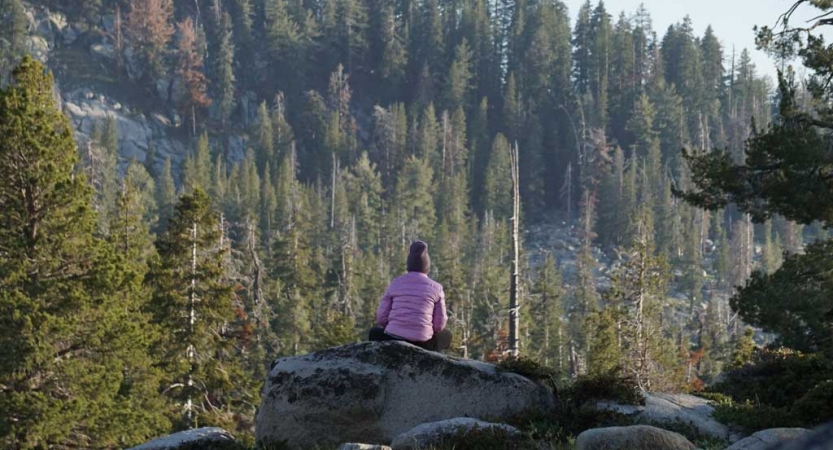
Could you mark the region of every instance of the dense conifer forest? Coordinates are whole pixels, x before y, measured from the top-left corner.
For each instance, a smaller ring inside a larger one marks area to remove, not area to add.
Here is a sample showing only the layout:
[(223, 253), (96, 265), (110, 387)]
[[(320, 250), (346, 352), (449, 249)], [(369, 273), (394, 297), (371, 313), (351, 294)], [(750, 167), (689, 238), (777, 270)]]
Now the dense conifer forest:
[[(273, 359), (364, 340), (388, 281), (403, 272), (408, 246), (415, 238), (429, 242), (434, 278), (445, 286), (455, 356), (498, 362), (508, 355), (513, 219), (522, 229), (519, 293), (520, 354), (555, 369), (562, 381), (622, 371), (647, 391), (700, 392), (731, 370), (807, 356), (828, 365), (833, 351), (829, 232), (831, 220), (829, 59), (831, 52), (822, 41), (788, 29), (759, 29), (758, 44), (783, 61), (797, 54), (812, 73), (806, 81), (787, 68), (774, 80), (761, 76), (747, 51), (722, 42), (710, 27), (698, 36), (682, 7), (677, 24), (657, 31), (646, 8), (621, 12), (588, 0), (576, 14), (557, 0), (0, 0), (0, 424), (0, 448), (124, 448), (165, 432), (214, 424), (243, 436), (251, 435), (263, 380)], [(164, 111), (172, 123), (170, 139), (185, 143), (183, 153), (158, 152), (151, 144), (140, 157), (123, 153), (116, 118), (100, 118), (86, 139), (77, 139), (53, 88), (84, 87), (113, 96), (136, 111)], [(28, 16), (34, 7), (64, 13), (81, 43), (104, 42), (106, 62), (73, 63), (78, 45), (59, 43), (46, 68), (32, 57)], [(517, 149), (521, 216), (513, 214), (513, 147)], [(739, 387), (727, 394), (739, 402), (750, 397)]]

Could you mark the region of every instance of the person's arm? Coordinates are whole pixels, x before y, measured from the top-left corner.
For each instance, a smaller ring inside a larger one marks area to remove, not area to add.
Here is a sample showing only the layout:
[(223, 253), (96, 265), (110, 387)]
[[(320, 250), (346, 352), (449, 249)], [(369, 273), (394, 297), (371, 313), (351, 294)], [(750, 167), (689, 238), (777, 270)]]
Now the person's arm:
[(389, 319), (389, 315), (392, 308), (392, 297), (388, 291), (386, 291), (382, 298), (379, 306), (376, 313), (376, 320), (378, 325), (382, 327), (386, 327), (388, 323)]
[(446, 306), (444, 292), (441, 287), (439, 293), (439, 298), (434, 306), (433, 317), (432, 324), (433, 322), (433, 331), (437, 333), (443, 330), (446, 326), (448, 317), (447, 316)]

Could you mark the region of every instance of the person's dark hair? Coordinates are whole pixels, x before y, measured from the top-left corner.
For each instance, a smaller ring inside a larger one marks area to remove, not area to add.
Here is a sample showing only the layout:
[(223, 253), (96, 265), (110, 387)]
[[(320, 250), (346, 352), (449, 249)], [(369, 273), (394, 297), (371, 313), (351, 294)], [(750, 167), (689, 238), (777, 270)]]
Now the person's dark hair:
[(428, 245), (422, 241), (416, 241), (411, 244), (407, 261), (407, 272), (418, 272), (426, 274), (430, 273), (430, 264), (431, 266), (430, 258), (428, 254)]

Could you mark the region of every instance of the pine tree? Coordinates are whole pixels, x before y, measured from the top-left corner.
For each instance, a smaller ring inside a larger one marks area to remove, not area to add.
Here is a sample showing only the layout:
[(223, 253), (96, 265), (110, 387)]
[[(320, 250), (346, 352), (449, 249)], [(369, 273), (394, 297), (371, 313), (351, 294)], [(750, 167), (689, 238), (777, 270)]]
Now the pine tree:
[(522, 124), (521, 107), (518, 95), (516, 82), (514, 73), (510, 73), (507, 82), (503, 98), (503, 127), (506, 138), (514, 141), (518, 138), (521, 131)]
[(167, 45), (174, 32), (174, 28), (170, 21), (173, 13), (173, 6), (171, 0), (131, 0), (130, 5), (130, 10), (126, 18), (127, 31), (131, 38), (136, 51), (138, 52), (142, 62), (152, 76), (161, 75), (164, 70), (164, 58)]
[(274, 149), (274, 143), (275, 139), (272, 119), (266, 102), (265, 101), (260, 104), (256, 120), (253, 131), (251, 132), (256, 150), (258, 166), (263, 168), (267, 164), (277, 164), (278, 160), (277, 161)]
[(27, 57), (13, 72), (14, 83), (0, 93), (0, 167), (8, 176), (0, 180), (0, 204), (5, 212), (0, 220), (0, 247), (4, 256), (0, 266), (0, 342), (5, 350), (0, 361), (0, 385), (4, 386), (0, 402), (0, 443), (6, 448), (85, 447), (112, 447), (143, 440), (162, 431), (167, 426), (153, 392), (153, 373), (146, 364), (147, 323), (139, 313), (140, 301), (129, 289), (131, 272), (109, 243), (95, 236), (96, 216), (91, 206), (92, 193), (83, 177), (72, 172), (77, 158), (69, 121), (56, 107), (52, 97), (53, 79), (42, 65)]
[(396, 231), (401, 233), (407, 243), (417, 239), (431, 241), (436, 223), (436, 213), (434, 201), (434, 172), (427, 161), (412, 156), (407, 159), (399, 175), (396, 190), (396, 210), (391, 212), (395, 215), (397, 222)]
[(254, 22), (253, 18), (254, 8), (251, 0), (232, 0), (231, 5), (231, 15), (233, 24), (232, 28), (233, 44), (238, 73), (235, 78), (242, 81), (246, 86), (253, 81), (252, 71), (251, 69), (255, 63), (254, 32)]
[(548, 253), (539, 270), (535, 281), (530, 289), (530, 312), (532, 316), (529, 343), (532, 352), (543, 365), (563, 370), (565, 359), (562, 336), (565, 330), (562, 322), (564, 293), (562, 276), (551, 253)]
[(645, 228), (646, 212), (635, 218), (637, 231), (633, 243), (626, 252), (626, 258), (623, 264), (612, 276), (613, 286), (609, 301), (623, 311), (622, 326), (623, 369), (634, 374), (640, 387), (647, 388), (673, 383), (675, 367), (668, 363), (669, 357), (674, 357), (674, 352), (668, 346), (668, 335), (664, 333), (661, 321), (663, 302), (669, 279), (667, 263), (656, 257), (651, 236)]
[(225, 278), (223, 260), (228, 249), (223, 241), (224, 236), (218, 214), (212, 210), (210, 197), (199, 187), (195, 187), (192, 192), (180, 197), (166, 230), (156, 241), (158, 257), (152, 260), (146, 282), (153, 293), (147, 309), (154, 324), (160, 328), (160, 337), (154, 348), (156, 363), (165, 376), (165, 391), (184, 413), (182, 417), (171, 417), (178, 423), (177, 428), (215, 424), (229, 426), (227, 415), (246, 410), (251, 406), (245, 404), (246, 394), (236, 390), (232, 382), (240, 366), (235, 347), (235, 331), (231, 325), (235, 317), (233, 288)]
[(381, 42), (381, 60), (379, 61), (380, 73), (384, 83), (388, 86), (389, 97), (394, 97), (396, 92), (400, 89), (400, 85), (406, 74), (408, 60), (407, 45), (398, 28), (395, 11), (393, 5), (387, 5), (382, 8), (381, 14), (379, 38)]
[(465, 37), (454, 50), (454, 58), (451, 64), (446, 81), (446, 106), (448, 110), (453, 111), (467, 106), (466, 98), (471, 88), (471, 83), (473, 76), (471, 69), (471, 62), (472, 54)]
[(177, 198), (176, 188), (172, 174), (172, 164), (169, 156), (167, 157), (157, 184), (155, 194), (156, 202), (159, 209), (159, 224), (162, 229), (166, 228), (167, 221), (173, 213), (173, 208)]
[(754, 330), (751, 328), (746, 328), (742, 336), (739, 337), (736, 342), (731, 356), (730, 369), (740, 369), (751, 362), (756, 348), (756, 345), (754, 341)]
[(196, 142), (196, 147), (194, 152), (188, 155), (183, 165), (182, 172), (182, 185), (188, 190), (192, 190), (199, 187), (207, 191), (212, 185), (212, 172), (211, 150), (208, 135), (204, 132)]
[(235, 57), (235, 50), (232, 31), (232, 22), (228, 13), (224, 11), (219, 27), (220, 38), (217, 50), (217, 55), (214, 59), (213, 77), (214, 91), (213, 97), (217, 100), (221, 122), (226, 123), (231, 115), (235, 106), (235, 83), (236, 81), (233, 66)]
[(208, 82), (203, 70), (203, 54), (198, 43), (197, 31), (191, 18), (187, 18), (178, 24), (178, 32), (177, 49), (179, 56), (179, 61), (177, 69), (177, 74), (182, 81), (185, 90), (185, 94), (182, 101), (181, 109), (184, 114), (191, 116), (192, 127), (192, 133), (196, 133), (196, 111), (201, 110), (211, 104), (211, 99), (207, 96)]
[(611, 306), (602, 311), (592, 313), (587, 319), (588, 334), (592, 336), (587, 364), (587, 371), (589, 376), (602, 376), (613, 372), (621, 367), (622, 351), (620, 347), (621, 333), (618, 329), (619, 321), (618, 312)]
[(583, 96), (590, 92), (591, 80), (591, 57), (593, 49), (591, 29), (591, 16), (592, 6), (590, 0), (586, 0), (580, 8), (576, 21), (572, 43), (573, 47), (573, 59), (574, 63), (573, 76), (575, 80), (576, 89), (578, 96)]
[(604, 2), (600, 0), (590, 19), (591, 55), (589, 77), (589, 86), (594, 102), (592, 116), (596, 127), (604, 129), (608, 126), (608, 92), (610, 80), (611, 60), (611, 49), (612, 27), (610, 17), (605, 7)]
[(631, 22), (622, 12), (613, 30), (611, 49), (611, 78), (609, 87), (610, 109), (610, 123), (612, 138), (624, 143), (629, 141), (625, 139), (625, 128), (631, 111), (641, 88), (641, 80), (637, 71), (637, 31), (633, 30)]
[(495, 218), (502, 221), (512, 217), (512, 178), (510, 164), (510, 144), (502, 134), (498, 134), (493, 142), (484, 183), (484, 210), (493, 213)]

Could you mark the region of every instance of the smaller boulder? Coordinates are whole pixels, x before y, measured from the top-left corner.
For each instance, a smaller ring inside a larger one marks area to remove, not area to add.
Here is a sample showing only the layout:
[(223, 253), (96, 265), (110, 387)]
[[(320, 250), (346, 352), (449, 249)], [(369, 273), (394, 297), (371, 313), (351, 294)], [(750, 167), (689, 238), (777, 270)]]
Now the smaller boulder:
[(729, 427), (717, 421), (713, 416), (714, 408), (707, 399), (690, 395), (679, 394), (645, 393), (645, 406), (624, 405), (607, 401), (594, 404), (595, 409), (611, 411), (629, 416), (639, 423), (656, 424), (660, 426), (667, 425), (684, 424), (689, 425), (701, 435), (716, 439), (727, 440), (731, 437)]
[(680, 434), (650, 426), (642, 425), (635, 426), (601, 428), (588, 430), (580, 434), (576, 440), (576, 450), (695, 450), (696, 446)]
[(220, 428), (210, 427), (183, 431), (166, 436), (158, 438), (127, 450), (177, 450), (187, 445), (190, 446), (201, 443), (225, 443), (232, 444), (236, 441), (231, 434)]
[(477, 430), (498, 430), (506, 432), (510, 436), (515, 435), (520, 437), (520, 432), (515, 428), (508, 425), (491, 423), (469, 418), (457, 418), (436, 422), (426, 423), (419, 425), (407, 432), (403, 433), (396, 437), (391, 446), (393, 450), (420, 450), (440, 445), (444, 440), (461, 432)]
[(811, 431), (783, 444), (773, 447), (772, 450), (833, 450), (833, 422), (831, 422), (816, 428)]
[(740, 440), (730, 446), (727, 450), (766, 450), (778, 445), (788, 442), (808, 434), (810, 431), (803, 428), (776, 428), (759, 431), (750, 436)]
[(368, 444), (354, 443), (346, 443), (339, 446), (337, 450), (391, 450), (391, 448), (387, 446), (381, 445)]

